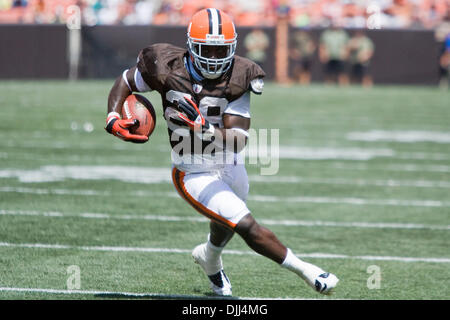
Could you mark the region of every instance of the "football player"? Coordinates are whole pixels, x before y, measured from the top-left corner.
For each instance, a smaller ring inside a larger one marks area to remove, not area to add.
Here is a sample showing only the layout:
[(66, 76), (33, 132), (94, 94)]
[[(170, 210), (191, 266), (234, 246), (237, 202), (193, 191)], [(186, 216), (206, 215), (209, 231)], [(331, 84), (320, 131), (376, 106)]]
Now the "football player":
[(326, 294), (339, 282), (336, 276), (296, 257), (290, 249), (283, 245), (271, 231), (257, 223), (247, 207), (248, 179), (245, 167), (239, 153), (245, 146), (250, 125), (250, 94), (262, 94), (264, 71), (255, 63), (245, 58), (235, 55), (237, 35), (233, 21), (225, 12), (209, 7), (198, 12), (192, 17), (187, 30), (187, 49), (161, 43), (151, 45), (140, 51), (136, 65), (126, 70), (116, 80), (109, 94), (106, 131), (126, 141), (145, 142), (148, 137), (129, 133), (128, 128), (134, 124), (133, 120), (121, 119), (121, 109), (126, 98), (133, 92), (143, 92), (155, 90), (160, 94), (172, 150), (172, 175), (173, 183), (180, 196), (196, 210), (210, 219), (210, 230), (206, 242), (195, 247), (192, 253), (195, 262), (200, 265), (209, 279), (211, 287), (215, 294), (224, 296), (233, 294), (231, 284), (223, 269), (221, 254), (224, 247), (236, 232), (253, 250), (296, 273), (318, 292)]

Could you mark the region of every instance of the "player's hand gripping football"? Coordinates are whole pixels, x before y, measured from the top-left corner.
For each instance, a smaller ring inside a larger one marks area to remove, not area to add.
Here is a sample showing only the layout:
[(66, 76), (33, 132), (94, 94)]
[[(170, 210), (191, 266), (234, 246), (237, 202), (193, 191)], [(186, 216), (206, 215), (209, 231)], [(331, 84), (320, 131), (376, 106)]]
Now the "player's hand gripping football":
[(136, 143), (143, 143), (148, 141), (148, 137), (144, 135), (139, 135), (133, 134), (129, 132), (129, 128), (136, 126), (140, 123), (137, 119), (120, 119), (119, 114), (114, 114), (107, 117), (107, 124), (105, 130), (109, 133), (125, 141), (128, 141)]
[(193, 131), (203, 140), (210, 140), (214, 135), (214, 126), (205, 119), (199, 110), (197, 104), (193, 100), (186, 96), (182, 99), (178, 100), (178, 108), (183, 112), (178, 112), (178, 117)]

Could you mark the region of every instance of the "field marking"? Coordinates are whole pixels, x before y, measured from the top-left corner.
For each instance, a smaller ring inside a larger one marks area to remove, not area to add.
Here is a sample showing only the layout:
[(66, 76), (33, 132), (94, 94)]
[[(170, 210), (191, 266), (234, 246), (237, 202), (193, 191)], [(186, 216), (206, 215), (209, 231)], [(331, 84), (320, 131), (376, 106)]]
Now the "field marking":
[(0, 188), (0, 192), (10, 193), (8, 192), (17, 193), (26, 193), (42, 195), (71, 195), (94, 196), (109, 196), (113, 195), (110, 192), (104, 191), (89, 190), (85, 189), (80, 190), (70, 189), (63, 189), (55, 188), (51, 189), (45, 188), (35, 188), (15, 187), (5, 186)]
[[(71, 189), (49, 188), (37, 188), (15, 187), (5, 186), (0, 188), (0, 192), (11, 193), (26, 193), (42, 195), (70, 195), (93, 196), (114, 196), (114, 193), (106, 191), (101, 191), (85, 189)], [(126, 194), (129, 196), (146, 197), (150, 196), (165, 197), (173, 197), (177, 198), (180, 196), (175, 192), (161, 192), (145, 191), (139, 190), (132, 193)]]
[(329, 165), (335, 169), (353, 170), (368, 171), (370, 170), (375, 171), (379, 171), (412, 172), (434, 172), (445, 173), (450, 172), (450, 166), (446, 165), (420, 165), (408, 163), (404, 163), (385, 165), (381, 167), (370, 167), (365, 163), (352, 164), (340, 162), (336, 162)]
[(6, 287), (0, 287), (0, 292), (14, 292), (37, 293), (59, 294), (70, 295), (76, 295), (80, 294), (85, 295), (95, 295), (109, 299), (114, 298), (133, 298), (166, 299), (200, 300), (347, 300), (345, 299), (313, 298), (296, 298), (286, 297), (282, 298), (278, 297), (277, 298), (259, 297), (221, 296), (193, 295), (171, 294), (154, 293), (150, 292), (146, 293), (134, 292), (118, 292), (112, 291), (90, 290), (73, 290), (59, 289), (37, 288), (28, 288)]
[(408, 130), (410, 131), (392, 131), (376, 130), (372, 130), (367, 132), (350, 132), (345, 135), (348, 140), (359, 141), (366, 141), (370, 142), (377, 141), (384, 141), (406, 143), (426, 142), (441, 143), (450, 143), (450, 132), (428, 131)]
[[(425, 152), (404, 152), (386, 148), (367, 148), (343, 146), (339, 147), (318, 147), (310, 146), (300, 147), (293, 145), (280, 145), (277, 151), (277, 156), (281, 159), (312, 160), (342, 160), (365, 161), (377, 158), (385, 158), (411, 160), (432, 160), (436, 161), (449, 160), (450, 155), (445, 153)], [(12, 143), (1, 147), (20, 148), (28, 148), (55, 149), (59, 150), (64, 149), (97, 150), (101, 147), (89, 146), (73, 146), (63, 143), (56, 143), (52, 145), (42, 146), (31, 143), (17, 147), (17, 144)], [(3, 152), (1, 158), (28, 160), (43, 160), (48, 159), (32, 153), (16, 152)], [(103, 150), (143, 152), (143, 149), (131, 148), (125, 145), (114, 145), (108, 148), (103, 148)], [(248, 146), (242, 153), (246, 158), (260, 156), (257, 148)], [(170, 146), (168, 145), (153, 145), (153, 148), (160, 152), (170, 153)], [(65, 159), (76, 161), (88, 156), (75, 154), (71, 153), (70, 155), (63, 155)], [(118, 156), (121, 161), (127, 158)], [(270, 152), (262, 156), (270, 156)]]
[[(82, 145), (78, 144), (69, 143), (65, 141), (54, 141), (51, 143), (43, 143), (39, 141), (32, 142), (28, 141), (20, 141), (20, 145), (15, 141), (7, 141), (5, 145), (5, 143), (0, 144), (0, 147), (31, 149), (37, 149), (35, 148), (46, 149), (69, 149), (90, 150), (94, 151), (103, 150), (128, 151), (132, 151), (134, 152), (143, 150), (140, 148), (134, 148), (134, 146), (128, 144), (124, 144), (118, 141), (111, 141), (111, 144), (108, 144), (106, 148), (104, 144), (89, 144), (83, 143)], [(156, 148), (161, 148), (163, 147), (170, 152), (170, 144), (160, 144), (158, 145), (152, 145)]]
[(444, 181), (418, 180), (396, 180), (392, 179), (384, 180), (371, 180), (359, 179), (337, 178), (302, 177), (296, 176), (272, 176), (250, 175), (249, 178), (250, 182), (284, 183), (301, 184), (316, 184), (339, 185), (377, 186), (382, 187), (406, 187), (429, 188), (450, 188), (450, 182)]
[[(258, 220), (262, 225), (285, 226), (325, 227), (365, 228), (398, 229), (416, 229), (439, 230), (450, 230), (450, 225), (433, 225), (406, 223), (360, 222), (343, 222), (329, 221), (313, 220), (259, 219)], [(86, 213), (70, 214), (59, 212), (52, 212), (54, 211), (45, 212), (22, 210), (8, 210), (0, 209), (0, 215), (27, 216), (53, 217), (72, 218), (102, 219), (135, 220), (142, 220), (172, 222), (190, 222), (207, 223), (211, 221), (206, 218), (202, 217), (166, 216), (168, 215), (119, 215), (103, 213)]]
[[(133, 183), (155, 184), (162, 183), (172, 183), (170, 170), (165, 167), (148, 167), (126, 166), (42, 166), (37, 169), (0, 169), (0, 178), (17, 178), (20, 182), (27, 183), (36, 183), (45, 182), (64, 181), (68, 179), (81, 180), (116, 180), (124, 182)], [(276, 175), (272, 176), (249, 175), (250, 182), (287, 183), (293, 183), (341, 185), (375, 186), (384, 187), (406, 187), (429, 188), (450, 188), (450, 182), (444, 181), (416, 180), (372, 180), (340, 178), (303, 177), (295, 176), (280, 176)], [(120, 176), (116, 172), (121, 172)]]
[[(117, 246), (78, 246), (55, 244), (29, 243), (16, 243), (0, 242), (0, 247), (22, 248), (37, 249), (53, 249), (76, 250), (89, 251), (112, 252), (129, 252), (152, 253), (178, 253), (187, 254), (192, 252), (192, 249), (168, 248), (135, 247)], [(351, 259), (373, 261), (386, 261), (409, 262), (449, 263), (450, 263), (450, 258), (420, 257), (409, 257), (387, 256), (377, 256), (363, 255), (353, 256), (341, 254), (317, 253), (306, 253), (302, 254), (296, 254), (297, 257), (302, 258), (335, 259)], [(259, 254), (253, 251), (231, 250), (225, 250), (222, 253), (234, 255), (254, 255), (258, 256)]]
[(390, 206), (401, 206), (424, 207), (450, 207), (450, 202), (435, 200), (423, 200), (383, 199), (350, 198), (313, 197), (285, 197), (262, 195), (250, 195), (247, 200), (263, 202), (279, 202), (302, 203), (334, 204), (363, 205)]
[(441, 153), (435, 153), (415, 152), (398, 152), (396, 158), (406, 160), (433, 160), (437, 161), (448, 160), (450, 159), (450, 155)]
[[(423, 207), (450, 207), (450, 202), (437, 200), (399, 199), (378, 199), (356, 198), (343, 198), (321, 197), (285, 197), (265, 195), (250, 195), (248, 198), (249, 201), (263, 202), (304, 203), (329, 204), (365, 205), (386, 206), (400, 206)], [(114, 194), (106, 191), (102, 192), (93, 190), (57, 189), (31, 188), (13, 187), (5, 186), (7, 187), (0, 187), (0, 192), (26, 193), (44, 195), (70, 195), (93, 196), (114, 196)], [(180, 198), (176, 192), (161, 192), (143, 191), (141, 190), (128, 193), (122, 193), (122, 195), (143, 197), (154, 196), (161, 197)]]
[[(354, 148), (342, 147), (344, 148), (326, 147), (303, 147), (289, 146), (283, 145), (285, 146), (279, 146), (279, 149), (277, 153), (281, 159), (317, 160), (339, 159), (348, 160), (354, 160), (365, 161), (380, 157), (386, 157), (391, 158), (395, 157), (395, 151), (391, 149), (375, 149), (352, 147)], [(258, 154), (258, 150), (252, 150), (248, 150), (249, 154)]]
[[(49, 165), (34, 169), (4, 169), (0, 170), (0, 178), (16, 178), (21, 182), (46, 182), (63, 181), (68, 179), (83, 180), (117, 180), (125, 182), (142, 183), (147, 183), (149, 184), (165, 182), (167, 183), (171, 182), (171, 169), (164, 167), (148, 167), (126, 166), (91, 166), (87, 165), (83, 166), (68, 166)], [(117, 174), (119, 172), (122, 174)]]

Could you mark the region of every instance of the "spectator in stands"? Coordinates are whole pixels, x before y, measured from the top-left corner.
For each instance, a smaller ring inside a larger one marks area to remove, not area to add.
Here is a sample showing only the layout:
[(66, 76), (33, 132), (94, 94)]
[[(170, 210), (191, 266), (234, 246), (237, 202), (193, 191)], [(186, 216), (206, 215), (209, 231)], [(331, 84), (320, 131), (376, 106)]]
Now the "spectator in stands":
[(411, 1), (403, 0), (393, 0), (388, 7), (386, 7), (384, 11), (389, 17), (389, 26), (395, 28), (406, 28), (412, 25), (414, 5)]
[(255, 28), (249, 33), (247, 35), (244, 39), (244, 45), (246, 49), (246, 57), (255, 62), (259, 65), (264, 69), (264, 64), (266, 60), (267, 56), (267, 49), (269, 46), (269, 38), (263, 30), (259, 28)]
[(311, 67), (312, 63), (313, 55), (316, 49), (316, 45), (307, 31), (299, 30), (293, 34), (293, 44), (290, 50), (290, 57), (293, 65), (294, 79), (301, 84), (309, 84), (311, 80)]
[(350, 40), (348, 44), (348, 48), (350, 68), (350, 79), (354, 82), (362, 83), (363, 87), (370, 87), (373, 83), (372, 78), (369, 72), (368, 72), (370, 61), (374, 53), (374, 45), (372, 40), (365, 35), (364, 31), (358, 29)]
[(36, 3), (33, 8), (34, 10), (34, 22), (37, 23), (48, 23), (48, 18), (47, 20), (48, 15), (45, 1), (43, 0), (37, 0)]
[(12, 7), (26, 7), (27, 5), (27, 1), (25, 0), (13, 0), (12, 5)]
[[(450, 6), (450, 1), (446, 0), (373, 0), (369, 1), (329, 0), (250, 0), (244, 1), (234, 0), (81, 0), (83, 4), (83, 18), (88, 25), (125, 23), (123, 24), (144, 23), (179, 25), (186, 26), (188, 17), (196, 10), (205, 7), (218, 6), (223, 9), (227, 9), (236, 18), (237, 26), (272, 26), (276, 24), (276, 18), (281, 16), (288, 17), (295, 26), (322, 27), (328, 27), (331, 20), (335, 23), (342, 23), (342, 27), (351, 28), (363, 28), (368, 18), (370, 8), (375, 6), (379, 9), (380, 26), (384, 28), (435, 28), (444, 18)], [(65, 8), (78, 0), (0, 0), (0, 23), (65, 23), (57, 17), (62, 15), (56, 11), (59, 6)], [(145, 12), (150, 12), (151, 17), (138, 16), (138, 6), (143, 7)], [(45, 16), (35, 10), (40, 2), (45, 4)], [(100, 3), (101, 10), (95, 11), (98, 7)], [(126, 8), (130, 5), (137, 8)], [(99, 14), (97, 18), (95, 12)]]
[(343, 29), (337, 26), (337, 24), (333, 24), (331, 28), (324, 31), (321, 35), (319, 49), (319, 58), (325, 69), (325, 82), (328, 83), (337, 82), (341, 85), (345, 85), (349, 83), (348, 76), (345, 72), (346, 63), (348, 56), (348, 46), (349, 36)]

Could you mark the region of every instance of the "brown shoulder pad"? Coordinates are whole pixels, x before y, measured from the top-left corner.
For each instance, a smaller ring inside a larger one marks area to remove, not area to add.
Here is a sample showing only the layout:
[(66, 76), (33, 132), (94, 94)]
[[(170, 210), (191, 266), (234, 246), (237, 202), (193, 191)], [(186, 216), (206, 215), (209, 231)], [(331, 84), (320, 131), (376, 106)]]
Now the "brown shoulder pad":
[(262, 82), (262, 80), (265, 76), (265, 73), (259, 65), (249, 59), (238, 56), (235, 56), (235, 59), (231, 75), (230, 84), (230, 88), (234, 97), (239, 97), (247, 91), (250, 90), (255, 93), (260, 94), (262, 93), (262, 87), (261, 90), (253, 88), (252, 83), (255, 83), (254, 80), (261, 79), (257, 81)]
[(146, 83), (154, 90), (161, 92), (162, 88), (164, 87), (165, 81), (168, 75), (175, 70), (183, 66), (183, 56), (187, 50), (170, 44), (158, 43), (147, 47), (140, 51), (137, 63), (137, 67)]

